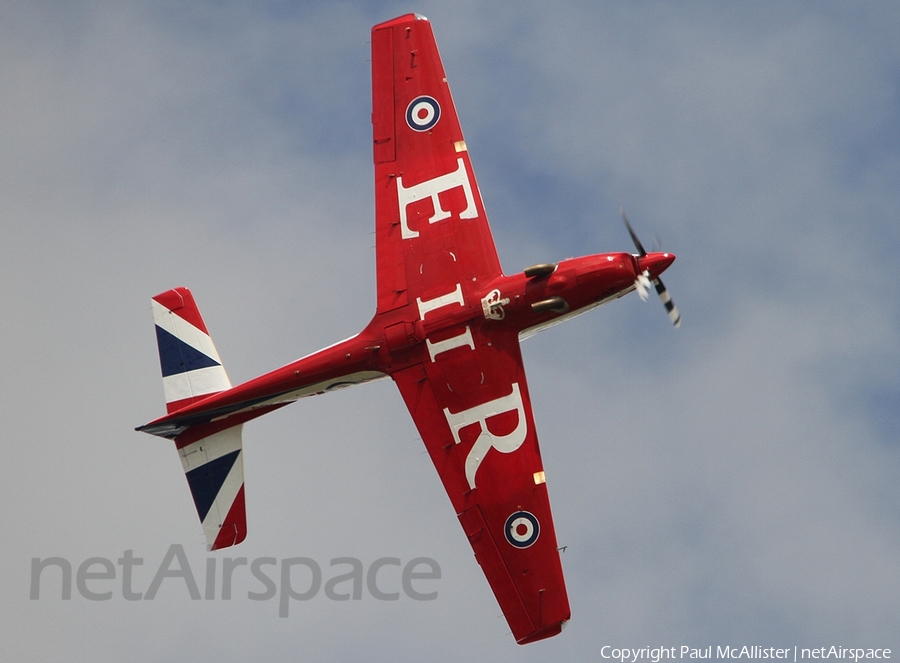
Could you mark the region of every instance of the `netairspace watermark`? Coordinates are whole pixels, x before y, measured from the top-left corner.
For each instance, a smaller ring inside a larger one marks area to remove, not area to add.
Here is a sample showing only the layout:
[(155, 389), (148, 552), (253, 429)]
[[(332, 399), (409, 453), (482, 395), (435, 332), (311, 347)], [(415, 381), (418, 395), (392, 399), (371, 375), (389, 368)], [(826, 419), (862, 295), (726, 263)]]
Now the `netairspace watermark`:
[(727, 659), (780, 660), (797, 662), (809, 660), (839, 659), (856, 663), (865, 659), (891, 659), (891, 649), (881, 648), (856, 648), (842, 647), (834, 645), (816, 648), (805, 648), (794, 645), (789, 647), (733, 646), (710, 645), (698, 648), (686, 646), (627, 648), (621, 648), (604, 645), (600, 651), (601, 658), (613, 660), (622, 663), (657, 663), (671, 659)]
[[(261, 591), (247, 591), (247, 598), (256, 602), (279, 598), (279, 617), (288, 618), (290, 601), (308, 601), (316, 597), (323, 588), (323, 569), (314, 559), (307, 557), (293, 557), (279, 560), (273, 557), (261, 557), (248, 561), (247, 557), (221, 558), (221, 574), (218, 569), (218, 557), (207, 557), (202, 600), (231, 600), (234, 575), (249, 573), (261, 586)], [(352, 557), (338, 557), (330, 560), (329, 566), (342, 573), (329, 577), (324, 583), (324, 597), (334, 601), (362, 600), (364, 587), (374, 599), (382, 601), (399, 601), (401, 590), (407, 598), (417, 601), (433, 601), (439, 594), (430, 582), (441, 579), (441, 568), (436, 560), (426, 557), (415, 557), (404, 564), (398, 557), (382, 557), (372, 562), (366, 570), (362, 560)], [(201, 592), (182, 545), (172, 544), (161, 561), (146, 591), (134, 591), (134, 567), (144, 565), (144, 559), (134, 556), (133, 549), (126, 550), (115, 564), (105, 557), (91, 557), (79, 564), (75, 573), (75, 585), (79, 594), (88, 601), (108, 601), (119, 590), (126, 601), (154, 600), (165, 579), (184, 586), (191, 600), (201, 600)], [(63, 557), (36, 558), (31, 559), (30, 600), (40, 600), (43, 589), (54, 588), (53, 579), (59, 576), (61, 600), (71, 600), (73, 564)], [(117, 583), (116, 564), (121, 568), (121, 582)]]

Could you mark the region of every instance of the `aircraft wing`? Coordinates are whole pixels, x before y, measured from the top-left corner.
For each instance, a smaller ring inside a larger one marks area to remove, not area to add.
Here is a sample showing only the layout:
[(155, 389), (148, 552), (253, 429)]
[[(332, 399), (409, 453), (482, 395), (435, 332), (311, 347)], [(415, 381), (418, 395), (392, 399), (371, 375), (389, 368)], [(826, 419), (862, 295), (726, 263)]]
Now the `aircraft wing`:
[(518, 643), (523, 644), (558, 634), (570, 613), (548, 496), (517, 335), (513, 332), (486, 330), (484, 324), (474, 330), (470, 324), (448, 332), (449, 338), (429, 344), (428, 360), (392, 374), (422, 437), (472, 547)]
[(375, 173), (376, 251), (379, 314), (437, 295), (447, 283), (462, 283), (463, 295), (481, 282), (500, 276), (500, 265), (457, 115), (429, 21), (411, 13), (372, 28), (373, 111), (372, 115)]
[[(388, 351), (397, 358), (391, 373), (424, 441), (460, 521), (517, 641), (522, 644), (557, 634), (570, 613), (516, 331), (494, 324), (503, 317), (482, 300), (485, 316), (430, 333), (427, 322), (432, 311), (446, 307), (462, 312), (481, 299), (487, 284), (501, 275), (499, 260), (430, 23), (423, 17), (410, 13), (372, 28), (373, 110), (378, 314), (397, 321), (385, 328)], [(413, 348), (412, 335), (425, 344)]]

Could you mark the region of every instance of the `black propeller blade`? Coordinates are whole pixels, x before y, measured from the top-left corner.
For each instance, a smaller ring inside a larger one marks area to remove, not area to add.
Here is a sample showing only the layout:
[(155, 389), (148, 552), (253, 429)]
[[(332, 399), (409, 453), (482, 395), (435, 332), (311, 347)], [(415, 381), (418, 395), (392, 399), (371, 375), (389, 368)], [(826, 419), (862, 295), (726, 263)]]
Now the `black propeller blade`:
[(625, 213), (624, 208), (620, 208), (620, 214), (632, 239), (633, 242), (639, 253), (639, 257), (644, 257), (647, 253), (633, 229)]
[[(661, 279), (656, 277), (652, 282), (661, 301), (666, 309), (669, 319), (676, 328), (680, 327), (681, 321), (681, 317)], [(640, 257), (645, 257), (647, 253), (633, 229), (622, 207), (620, 213)], [(642, 299), (646, 301), (647, 297), (647, 288), (650, 282), (649, 277), (649, 272), (646, 271), (636, 279), (635, 287)]]

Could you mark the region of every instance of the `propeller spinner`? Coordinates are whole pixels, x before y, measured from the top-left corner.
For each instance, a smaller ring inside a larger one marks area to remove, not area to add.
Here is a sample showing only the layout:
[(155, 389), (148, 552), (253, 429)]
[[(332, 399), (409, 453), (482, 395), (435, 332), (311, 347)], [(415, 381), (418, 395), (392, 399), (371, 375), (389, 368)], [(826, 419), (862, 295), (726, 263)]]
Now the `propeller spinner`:
[[(645, 269), (638, 276), (635, 282), (635, 288), (642, 300), (647, 301), (649, 288), (652, 282), (661, 301), (665, 307), (670, 320), (676, 328), (680, 327), (681, 317), (661, 279), (657, 277), (651, 281), (649, 269)], [(643, 258), (648, 255), (633, 229), (623, 209), (620, 209), (620, 213), (635, 246), (639, 254), (639, 258)]]

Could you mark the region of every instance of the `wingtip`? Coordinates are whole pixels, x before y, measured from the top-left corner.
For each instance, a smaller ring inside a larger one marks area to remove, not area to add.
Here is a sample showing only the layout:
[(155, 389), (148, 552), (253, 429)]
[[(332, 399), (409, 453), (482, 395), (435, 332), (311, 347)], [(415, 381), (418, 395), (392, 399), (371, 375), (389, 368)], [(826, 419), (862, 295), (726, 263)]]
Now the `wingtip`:
[(418, 21), (422, 21), (429, 22), (426, 16), (416, 13), (408, 13), (388, 20), (373, 26), (372, 29), (373, 31), (381, 29), (393, 27)]
[(517, 640), (517, 644), (524, 645), (532, 643), (559, 635), (568, 622), (568, 618), (543, 627)]

